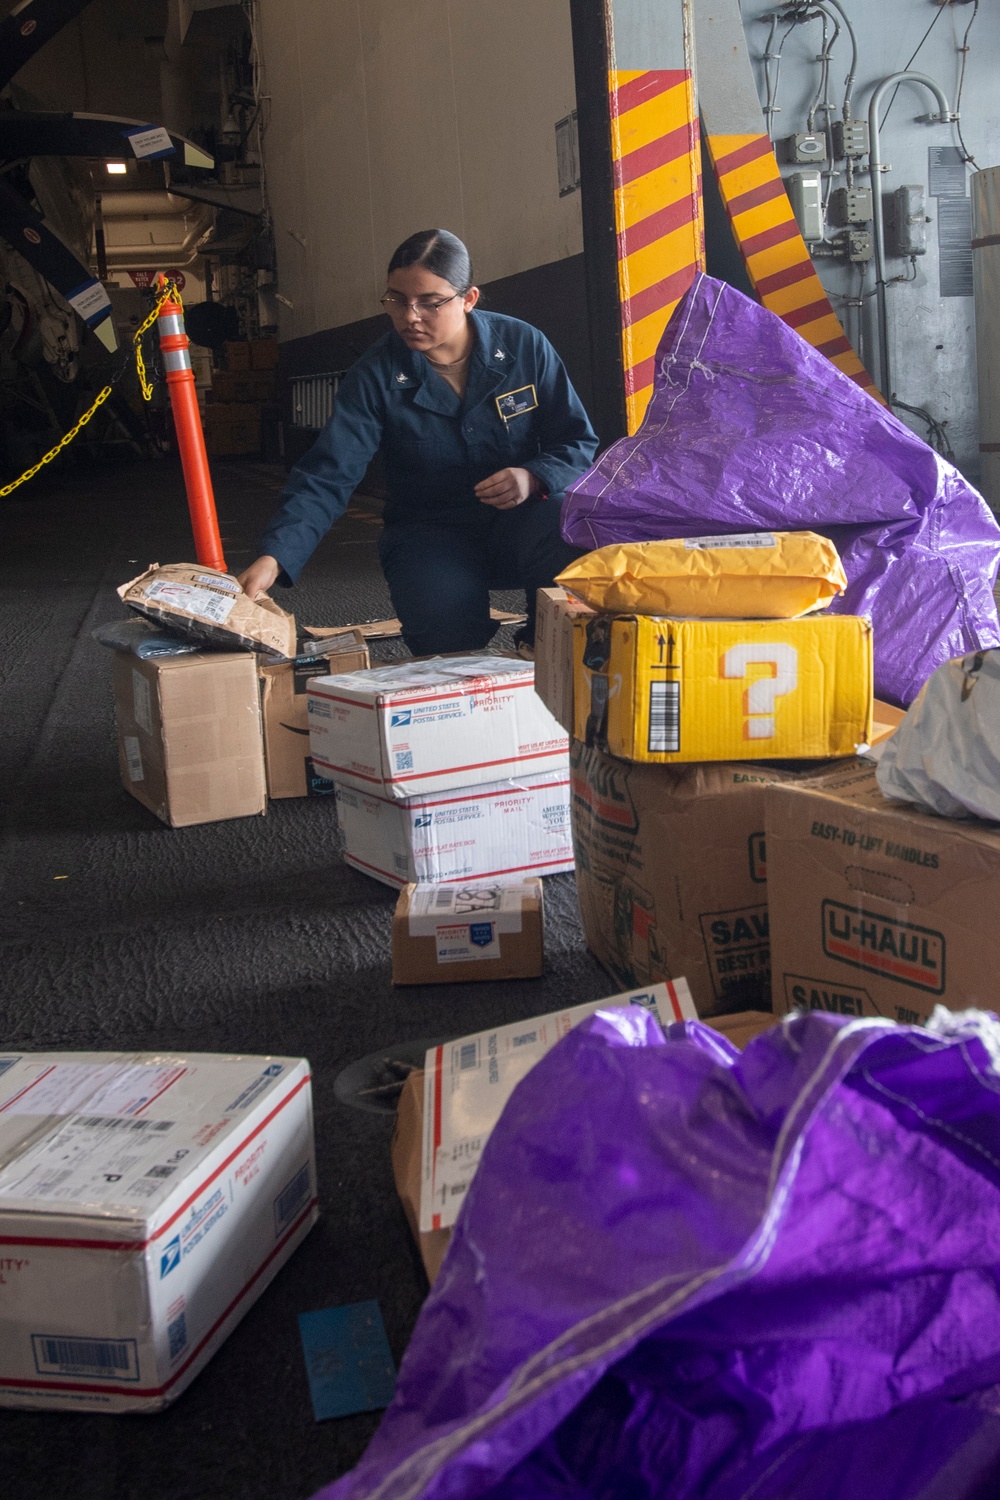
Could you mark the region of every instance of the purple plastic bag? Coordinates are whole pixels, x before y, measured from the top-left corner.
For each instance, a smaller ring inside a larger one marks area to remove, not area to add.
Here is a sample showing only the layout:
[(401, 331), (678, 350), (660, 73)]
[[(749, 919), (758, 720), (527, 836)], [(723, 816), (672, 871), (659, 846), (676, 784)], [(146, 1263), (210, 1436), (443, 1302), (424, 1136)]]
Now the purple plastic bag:
[(928, 1029), (817, 1014), (794, 1017), (750, 1042), (742, 1054), (699, 1022), (673, 1026), (666, 1040), (649, 1013), (633, 1008), (599, 1013), (569, 1034), (521, 1081), (490, 1138), (442, 1267), (404, 1357), (393, 1402), (358, 1468), (322, 1492), (323, 1500), (599, 1500), (788, 1500), (968, 1500), (1000, 1494), (1000, 1191), (1000, 1024), (991, 1016), (937, 1012)]
[(678, 304), (657, 350), (654, 392), (640, 433), (615, 443), (566, 494), (562, 531), (568, 542), (589, 550), (610, 543), (767, 529), (812, 529), (827, 535), (839, 548), (850, 586), (832, 610), (870, 616), (874, 628), (875, 686), (878, 696), (908, 706), (937, 665), (970, 651), (1000, 645), (1000, 627), (992, 591), (1000, 555), (1000, 530), (983, 498), (953, 467), (775, 315), (725, 284), (701, 274)]

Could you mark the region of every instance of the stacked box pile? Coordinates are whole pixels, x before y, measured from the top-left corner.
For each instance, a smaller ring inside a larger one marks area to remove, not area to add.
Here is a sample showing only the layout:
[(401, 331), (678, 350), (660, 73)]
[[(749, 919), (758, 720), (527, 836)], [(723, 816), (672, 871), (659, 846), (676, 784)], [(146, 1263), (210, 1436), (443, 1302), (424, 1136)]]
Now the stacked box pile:
[[(572, 818), (580, 905), (588, 946), (622, 987), (686, 976), (700, 1016), (771, 1008), (771, 915), (768, 897), (767, 799), (773, 789), (819, 784), (892, 730), (902, 714), (872, 701), (871, 628), (865, 619), (816, 613), (836, 587), (821, 579), (812, 601), (793, 578), (756, 597), (750, 564), (735, 593), (743, 607), (784, 594), (809, 611), (796, 618), (735, 618), (698, 555), (677, 613), (648, 611), (649, 587), (639, 568), (622, 569), (602, 608), (579, 576), (597, 570), (586, 557), (539, 597), (536, 657), (537, 690), (571, 735)], [(774, 541), (755, 537), (690, 539), (692, 554), (723, 542), (753, 551)], [(716, 588), (708, 605), (696, 597), (698, 587)]]
[(347, 863), (397, 889), (418, 882), (437, 884), (533, 877), (573, 868), (569, 818), (568, 736), (534, 692), (533, 666), (516, 658), (475, 654), (396, 663), (365, 672), (317, 677), (308, 685), (312, 764), (334, 783)]
[(278, 342), (274, 339), (260, 339), (246, 342), (227, 342), (224, 347), (225, 368), (214, 373), (204, 412), (206, 448), (210, 455), (220, 457), (258, 454), (261, 450), (263, 425), (269, 418), (277, 416), (278, 384)]

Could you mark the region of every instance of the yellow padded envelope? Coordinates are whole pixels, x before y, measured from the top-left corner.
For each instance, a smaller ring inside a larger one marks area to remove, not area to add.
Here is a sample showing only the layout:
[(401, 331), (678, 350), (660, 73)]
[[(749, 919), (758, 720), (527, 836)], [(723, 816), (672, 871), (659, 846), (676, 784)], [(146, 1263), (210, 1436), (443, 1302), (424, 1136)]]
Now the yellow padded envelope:
[(574, 737), (628, 761), (665, 763), (711, 760), (822, 758), (854, 754), (873, 740), (873, 685), (872, 634), (870, 623), (861, 617), (823, 615), (783, 621), (701, 621), (647, 617), (578, 617), (574, 622)]
[(846, 588), (847, 580), (834, 543), (813, 532), (752, 532), (741, 536), (707, 537), (608, 545), (589, 553), (568, 566), (555, 580), (592, 608), (610, 613), (706, 618), (790, 619), (825, 607)]

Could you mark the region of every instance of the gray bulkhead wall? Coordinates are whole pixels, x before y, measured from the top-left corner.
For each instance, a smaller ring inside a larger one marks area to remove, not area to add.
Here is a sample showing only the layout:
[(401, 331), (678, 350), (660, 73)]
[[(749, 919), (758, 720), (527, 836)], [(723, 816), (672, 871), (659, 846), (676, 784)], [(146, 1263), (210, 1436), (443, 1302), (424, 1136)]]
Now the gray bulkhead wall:
[[(968, 168), (929, 178), (929, 151), (960, 146), (954, 126), (918, 123), (916, 117), (937, 110), (932, 96), (923, 88), (907, 83), (887, 95), (882, 112), (882, 161), (892, 167), (880, 177), (884, 195), (904, 185), (921, 185), (926, 195), (927, 253), (916, 259), (915, 280), (888, 286), (888, 323), (894, 387), (902, 402), (925, 408), (942, 423), (960, 466), (975, 481), (979, 472), (974, 308), (971, 287)], [(882, 78), (905, 67), (919, 45), (912, 67), (938, 81), (954, 110), (961, 56), (958, 50), (974, 11), (971, 3), (940, 4), (927, 0), (842, 0), (858, 37), (859, 63), (854, 95), (854, 118), (866, 119), (873, 89)], [(994, 0), (981, 0), (970, 34), (961, 106), (963, 140), (981, 168), (1000, 162), (1000, 9)], [(783, 46), (772, 139), (806, 131), (806, 117), (819, 80), (820, 22), (794, 27)], [(859, 343), (856, 313), (841, 299), (857, 297), (860, 272), (838, 260), (814, 255), (814, 262), (853, 343)], [(744, 26), (761, 102), (765, 101), (764, 59), (769, 33), (768, 17), (782, 9), (766, 0), (741, 0)], [(876, 376), (874, 269), (870, 265), (865, 278), (860, 354)], [(843, 30), (834, 53), (830, 91), (839, 111), (851, 50)], [(949, 295), (941, 296), (939, 220), (950, 265), (945, 269)], [(893, 257), (888, 264), (889, 277), (914, 275), (909, 261)], [(926, 439), (927, 423), (900, 409), (898, 415)], [(802, 168), (781, 163), (785, 176)], [(946, 196), (930, 196), (930, 189), (945, 187)], [(858, 185), (869, 185), (868, 173), (858, 174)], [(962, 253), (970, 275), (962, 283)], [(785, 26), (781, 23), (773, 45), (780, 43)], [(702, 37), (696, 39), (699, 62)]]
[(569, 0), (507, 0), (501, 5), (458, 0), (259, 0), (260, 38), (270, 112), (265, 137), (267, 191), (275, 228), (283, 370), (287, 375), (341, 369), (388, 326), (378, 312), (387, 262), (395, 246), (418, 228), (444, 226), (466, 240), (489, 307), (526, 318), (544, 329), (560, 349), (586, 401), (590, 385), (579, 190), (560, 196), (555, 126), (575, 109)]

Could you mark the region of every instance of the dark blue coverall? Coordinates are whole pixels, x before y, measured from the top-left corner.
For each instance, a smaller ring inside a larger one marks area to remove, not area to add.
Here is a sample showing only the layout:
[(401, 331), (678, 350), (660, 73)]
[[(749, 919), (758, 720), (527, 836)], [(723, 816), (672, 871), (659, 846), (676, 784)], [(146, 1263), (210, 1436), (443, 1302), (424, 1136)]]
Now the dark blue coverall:
[[(262, 537), (259, 550), (280, 562), (282, 583), (293, 584), (318, 543), (345, 509), (376, 450), (382, 451), (388, 490), (379, 555), (407, 647), (416, 655), (483, 648), (496, 630), (489, 613), (488, 588), (525, 588), (528, 607), (527, 642), (534, 640), (535, 593), (580, 553), (562, 540), (558, 525), (563, 490), (591, 464), (598, 441), (558, 355), (541, 332), (516, 318), (474, 310), (469, 314), (475, 337), (463, 401), (418, 351), (410, 350), (393, 330), (375, 343), (346, 373), (338, 393), (334, 415), (304, 458), (291, 471), (281, 507)], [(542, 490), (511, 510), (499, 511), (478, 501), (472, 490), (478, 482), (505, 467), (525, 467), (538, 477)]]

